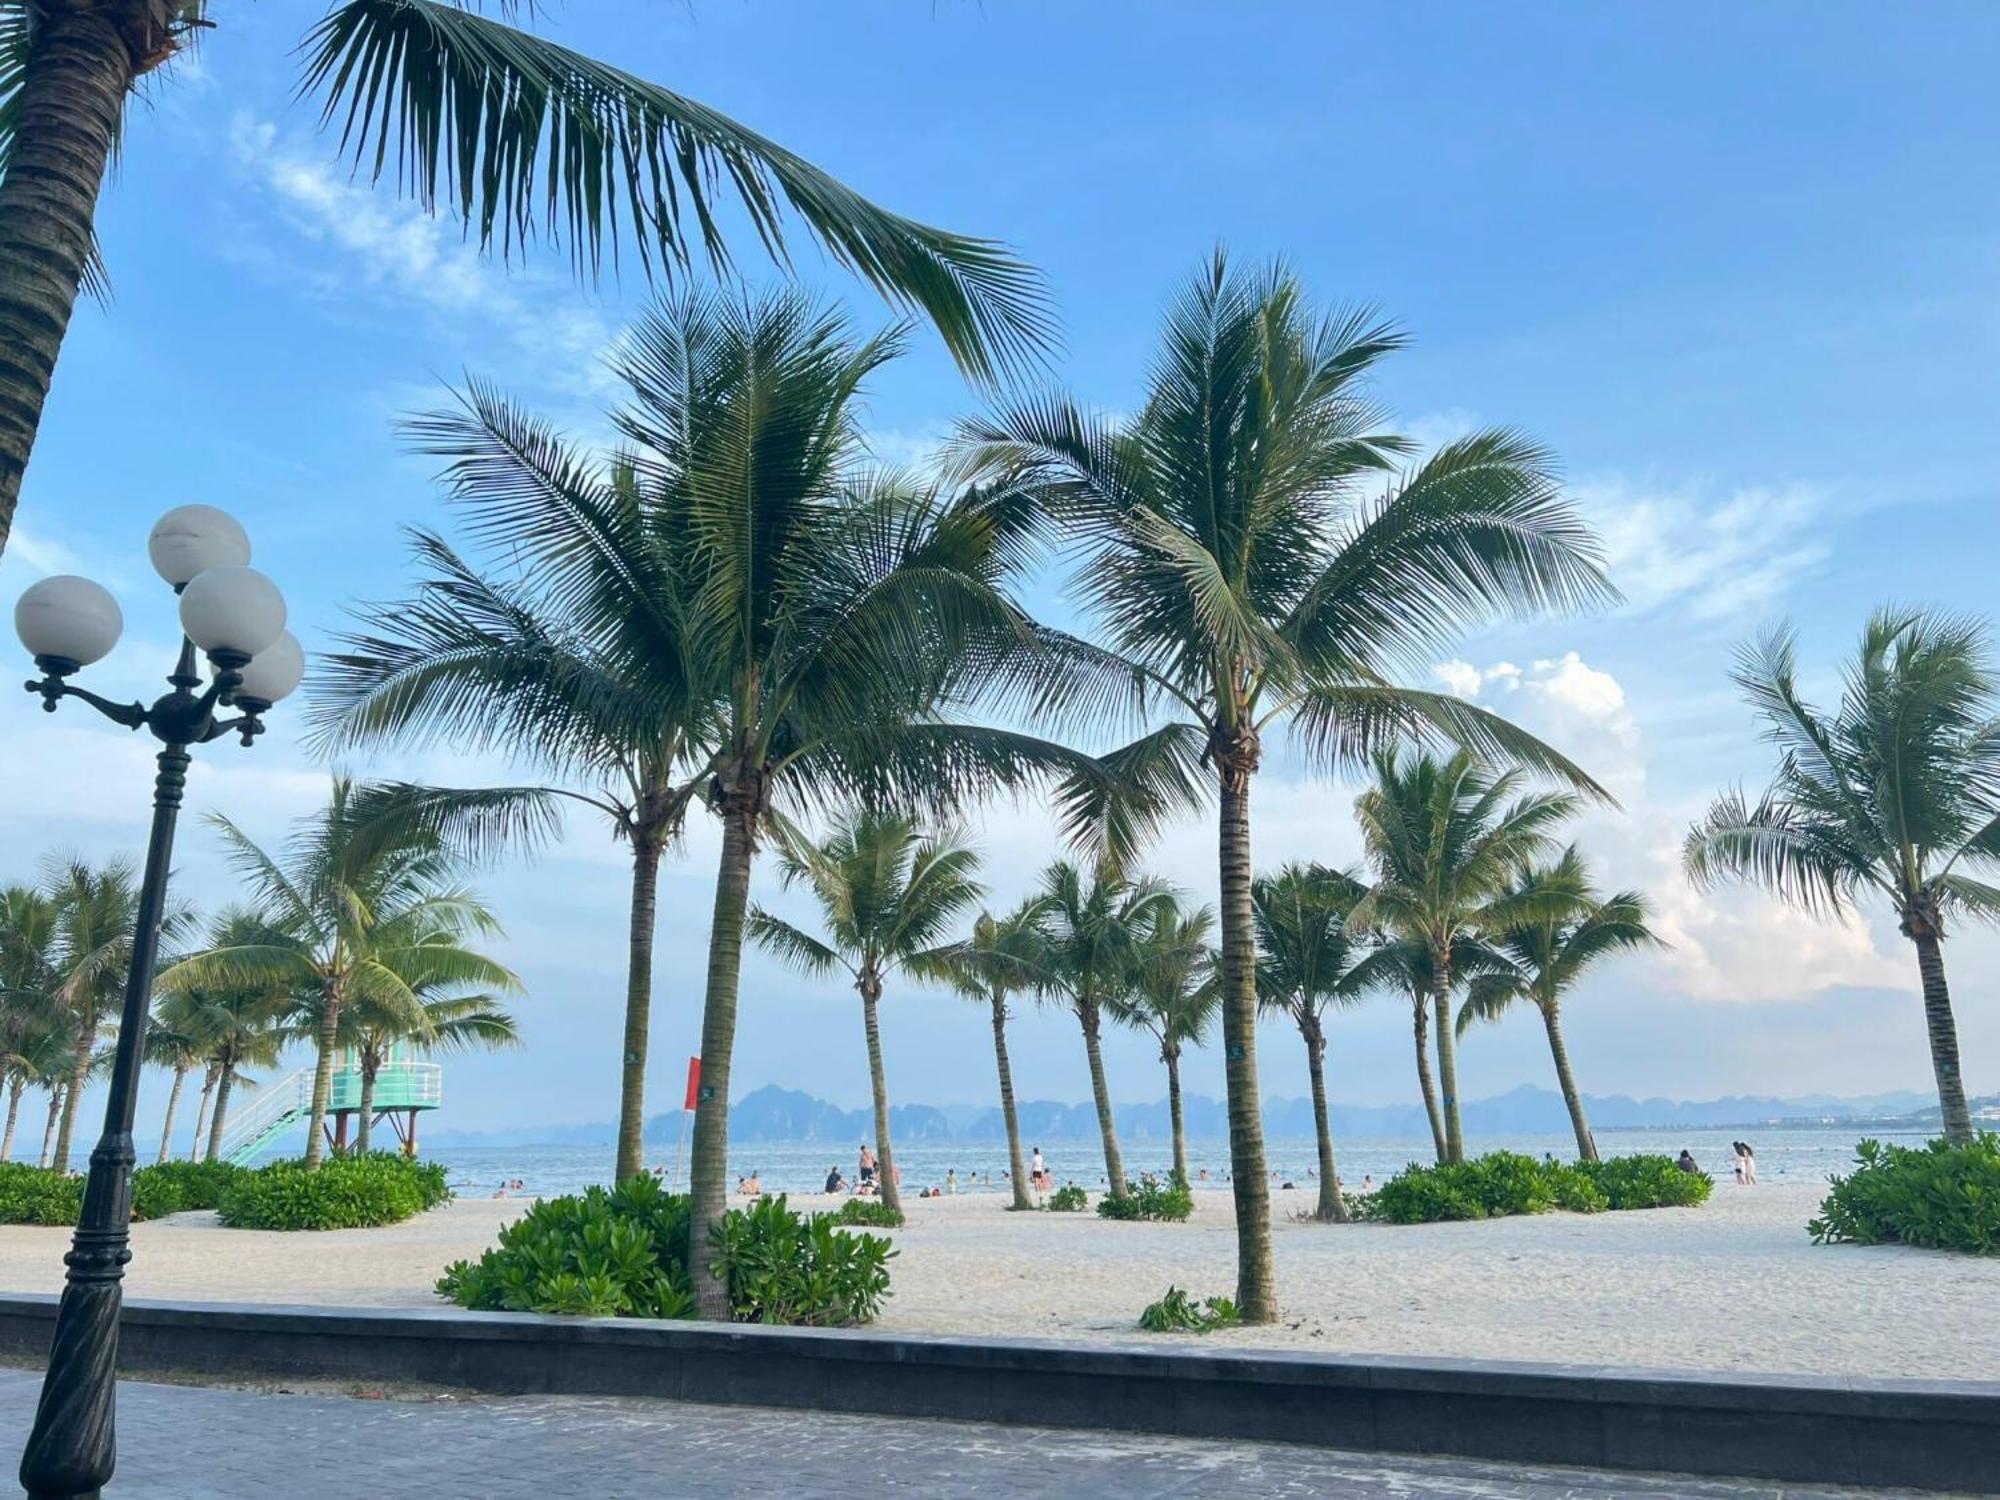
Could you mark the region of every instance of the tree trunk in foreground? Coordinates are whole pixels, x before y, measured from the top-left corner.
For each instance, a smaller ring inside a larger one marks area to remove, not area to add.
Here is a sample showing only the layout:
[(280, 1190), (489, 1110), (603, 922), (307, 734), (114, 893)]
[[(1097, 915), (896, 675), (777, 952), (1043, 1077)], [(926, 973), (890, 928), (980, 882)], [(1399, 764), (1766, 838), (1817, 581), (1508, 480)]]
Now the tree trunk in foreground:
[(1319, 1193), (1314, 1218), (1321, 1222), (1349, 1222), (1350, 1215), (1339, 1185), (1324, 1078), (1324, 1034), (1315, 1019), (1310, 1029), (1302, 1026), (1307, 1053), (1318, 1151)]
[(883, 1062), (878, 1015), (880, 980), (864, 975), (861, 987), (875, 1129), (879, 1197), (884, 1204), (900, 1214), (902, 1206), (893, 1159), (885, 1069)]
[(59, 1113), (62, 1107), (63, 1089), (59, 1086), (51, 1089), (49, 1107), (39, 1162), (40, 1168), (47, 1169), (51, 1166), (52, 1143), (57, 1127)]
[(628, 969), (620, 1082), (620, 1105), (615, 1178), (619, 1183), (644, 1173), (644, 1097), (648, 1054), (658, 870), (662, 849), (658, 839), (637, 831), (633, 835), (633, 866), (628, 939)]
[(361, 1059), (361, 1082), (357, 1132), (355, 1150), (364, 1156), (371, 1148), (375, 1093), (379, 1069), (379, 1063), (372, 1066), (364, 1055)]
[(1219, 846), (1220, 942), (1222, 962), (1221, 1040), (1223, 1044), (1238, 1247), (1237, 1310), (1248, 1325), (1275, 1322), (1278, 1311), (1271, 1238), (1269, 1186), (1264, 1147), (1255, 1048), (1256, 1005), (1249, 813), (1249, 779), (1255, 763), (1239, 754), (1223, 761), (1220, 783)]
[(210, 1124), (205, 1159), (213, 1161), (219, 1158), (224, 1137), (227, 1115), (233, 1083), (233, 1068), (224, 1068), (221, 1072), (215, 1095), (213, 1114)]
[(0, 553), (5, 551), (27, 464), (91, 249), (94, 211), (134, 72), (131, 50), (106, 6), (68, 4), (41, 6), (22, 83), (13, 103), (16, 114), (10, 162), (0, 182)]
[(1571, 1118), (1580, 1160), (1594, 1162), (1600, 1159), (1572, 1071), (1559, 1021), (1559, 1006), (1552, 1000), (1541, 1009), (1560, 1088)]
[(21, 1096), (25, 1086), (25, 1079), (17, 1077), (10, 1083), (9, 1100), (4, 1132), (4, 1137), (0, 1137), (0, 1162), (11, 1162)]
[(1079, 1015), (1084, 1036), (1095, 1105), (1103, 1144), (1108, 1191), (1112, 1197), (1125, 1197), (1128, 1189), (1116, 1136), (1115, 1124), (1100, 1047), (1101, 1017), (1094, 1002), (1082, 1002)]
[(187, 1159), (192, 1161), (201, 1159), (204, 1133), (209, 1116), (210, 1105), (221, 1070), (214, 1063), (205, 1070), (203, 1087), (198, 1099), (198, 1105)]
[(1163, 1058), (1167, 1070), (1174, 1177), (1184, 1187), (1191, 1184), (1186, 1142), (1181, 1084), (1179, 1068), (1180, 1055), (1177, 1049), (1163, 1050)]
[(1962, 1077), (1954, 1016), (1942, 958), (1940, 936), (1926, 927), (1913, 936), (1918, 954), (1928, 1038), (1939, 1100), (1944, 1138), (1954, 1144), (1969, 1144), (1975, 1136)]
[(311, 1100), (309, 1131), (304, 1161), (305, 1170), (317, 1170), (325, 1158), (325, 1125), (330, 1099), (331, 1078), (337, 1051), (338, 1023), (341, 1001), (333, 986), (329, 986), (323, 1002), (323, 1012), (317, 1040), (318, 1051)]
[[(1464, 1146), (1461, 1115), (1457, 1084), (1455, 1020), (1449, 992), (1450, 980), (1447, 974), (1437, 984), (1433, 999), (1438, 1051), (1439, 1081), (1445, 1138), (1445, 1160), (1456, 1163), (1464, 1161)], [(1441, 963), (1438, 972), (1446, 974)]]
[(710, 1237), (726, 1211), (729, 1077), (736, 1021), (744, 922), (755, 847), (756, 803), (737, 792), (724, 800), (723, 835), (711, 930), (701, 1044), (701, 1077), (691, 1151), (691, 1208), (689, 1266), (700, 1318), (727, 1321), (731, 1315), (727, 1284), (715, 1274), (715, 1250)]
[(188, 1070), (187, 1065), (178, 1065), (173, 1070), (173, 1080), (166, 1106), (159, 1149), (156, 1161), (162, 1164), (169, 1160), (171, 1148), (171, 1134), (179, 1100)]
[(1034, 1206), (1029, 1194), (1005, 1033), (1007, 1014), (1004, 996), (995, 996), (992, 1001), (992, 1020), (1001, 1104), (1010, 1157), (1011, 1210), (1030, 1211)]
[(71, 1077), (64, 1097), (51, 1167), (59, 1174), (67, 1174), (76, 1118), (87, 1082), (99, 1028), (99, 1021), (93, 1016), (79, 1036), (73, 1056)]
[(1436, 1161), (1441, 1165), (1446, 1159), (1446, 1137), (1431, 1070), (1428, 1036), (1428, 996), (1417, 995), (1413, 1004), (1413, 1028), (1418, 1081), (1433, 1138)]

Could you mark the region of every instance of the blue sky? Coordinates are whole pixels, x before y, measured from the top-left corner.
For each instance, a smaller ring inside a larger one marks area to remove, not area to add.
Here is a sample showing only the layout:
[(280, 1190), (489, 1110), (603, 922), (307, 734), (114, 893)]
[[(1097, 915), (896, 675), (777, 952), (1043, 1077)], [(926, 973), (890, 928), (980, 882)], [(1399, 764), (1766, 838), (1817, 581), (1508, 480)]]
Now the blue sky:
[[(1170, 5), (571, 3), (542, 22), (553, 35), (732, 113), (903, 213), (1010, 241), (1047, 273), (1063, 324), (1062, 382), (1107, 409), (1135, 403), (1163, 301), (1220, 239), (1244, 260), (1283, 253), (1321, 301), (1374, 303), (1416, 340), (1385, 367), (1379, 394), (1410, 431), (1431, 441), (1476, 424), (1516, 424), (1551, 444), (1604, 537), (1628, 605), (1603, 617), (1517, 625), (1466, 641), (1438, 679), (1521, 717), (1600, 771), (1626, 804), (1579, 830), (1612, 879), (1653, 893), (1674, 951), (1607, 970), (1570, 1009), (1571, 1045), (1586, 1089), (1686, 1096), (1928, 1086), (1912, 961), (1887, 920), (1825, 929), (1741, 894), (1692, 894), (1673, 872), (1678, 835), (1713, 790), (1767, 764), (1724, 678), (1732, 648), (1771, 618), (1794, 618), (1820, 685), (1878, 600), (1985, 609), (2000, 548), (1989, 520), (1999, 459), (2000, 213), (1992, 188), (2000, 11), (1968, 5), (1233, 7)], [(167, 652), (171, 602), (144, 566), (143, 535), (158, 511), (193, 499), (227, 506), (247, 522), (310, 650), (324, 643), (349, 598), (394, 596), (408, 578), (397, 527), (450, 524), (422, 462), (401, 452), (392, 424), (471, 370), (584, 434), (601, 429), (603, 348), (646, 292), (635, 280), (578, 291), (560, 253), (501, 268), (388, 194), (354, 182), (291, 89), (306, 6), (226, 5), (218, 28), (139, 105), (99, 222), (116, 295), (78, 312), (0, 578), (4, 598), (44, 571), (92, 571), (122, 596), (129, 636), (96, 685), (135, 693)], [(622, 851), (581, 822), (563, 852), (485, 878), (528, 986), (526, 1055), (451, 1064), (451, 1124), (609, 1118), (622, 974)], [(73, 713), (45, 721), (24, 693), (0, 718), (5, 874), (26, 875), (44, 848), (134, 849), (149, 774), (144, 746)], [(859, 1103), (867, 1088), (855, 1001), (750, 960), (736, 1076)], [(655, 1029), (655, 1100), (667, 1108), (696, 1029), (714, 836), (701, 827), (665, 877)], [(887, 1019), (891, 1082), (905, 1099), (983, 1101), (992, 1069), (981, 1017), (942, 995), (896, 996)], [(323, 776), (282, 726), (252, 754), (211, 746), (192, 797), (273, 838), (322, 792)], [(918, 460), (976, 399), (926, 334), (873, 387), (869, 424), (884, 458)], [(1311, 785), (1280, 760), (1259, 788), (1259, 860), (1354, 857), (1347, 785)], [(1335, 1086), (1359, 1103), (1411, 1098), (1406, 1014), (1387, 1002), (1341, 1022)], [(1971, 1085), (2000, 1089), (1993, 939), (1973, 932), (1950, 950)], [(1521, 1016), (1467, 1045), (1467, 1094), (1550, 1081), (1537, 1027)], [(1057, 1016), (1021, 1023), (1020, 1086), (1031, 1097), (1084, 1097), (1082, 1048)], [(1034, 809), (1000, 809), (985, 824), (996, 901), (1012, 901), (1053, 846)], [(1213, 890), (1209, 832), (1196, 821), (1165, 839), (1155, 863), (1200, 893)], [(190, 818), (180, 858), (184, 890), (213, 904), (229, 894), (212, 835)], [(1150, 1049), (1130, 1038), (1112, 1049), (1114, 1093), (1135, 1100), (1162, 1092)], [(797, 271), (872, 321), (887, 314), (801, 239)], [(1262, 1048), (1269, 1093), (1304, 1091), (1297, 1039), (1273, 1028)], [(482, 758), (364, 764), (447, 779), (497, 774)], [(1189, 1087), (1219, 1094), (1219, 1066), (1203, 1057)]]

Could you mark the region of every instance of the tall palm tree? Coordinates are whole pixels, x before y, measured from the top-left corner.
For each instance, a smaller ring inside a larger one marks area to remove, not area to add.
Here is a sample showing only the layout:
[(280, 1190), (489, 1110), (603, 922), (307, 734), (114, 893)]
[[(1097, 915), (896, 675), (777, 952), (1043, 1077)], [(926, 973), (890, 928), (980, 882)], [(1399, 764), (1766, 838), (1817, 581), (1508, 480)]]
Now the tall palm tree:
[(1178, 892), (1153, 878), (1128, 879), (1116, 865), (1105, 861), (1089, 874), (1067, 860), (1054, 862), (1044, 873), (1038, 893), (1041, 903), (1038, 924), (1044, 946), (1041, 964), (1048, 992), (1074, 1014), (1082, 1031), (1103, 1148), (1109, 1192), (1114, 1197), (1126, 1196), (1128, 1188), (1117, 1140), (1113, 1110), (1101, 1049), (1102, 1026), (1107, 1007), (1125, 996), (1134, 982), (1143, 938), (1161, 911), (1176, 908)]
[(62, 1036), (57, 955), (58, 912), (44, 891), (30, 885), (11, 885), (0, 889), (0, 1081), (6, 1085), (8, 1100), (4, 1137), (0, 1137), (0, 1161), (11, 1160), (20, 1099), (27, 1085), (40, 1080), (55, 1051), (68, 1052)]
[(1403, 939), (1421, 943), (1428, 952), (1447, 1162), (1464, 1160), (1462, 1118), (1457, 1083), (1453, 956), (1465, 940), (1504, 930), (1539, 911), (1509, 887), (1513, 870), (1549, 852), (1555, 830), (1577, 811), (1578, 798), (1565, 790), (1519, 794), (1525, 779), (1519, 771), (1493, 772), (1462, 750), (1443, 760), (1426, 753), (1406, 757), (1391, 749), (1375, 756), (1375, 782), (1356, 799), (1356, 814), (1376, 880), (1350, 918), (1362, 926), (1379, 925)]
[(1180, 1067), (1185, 1047), (1203, 1045), (1221, 1004), (1210, 940), (1215, 914), (1207, 906), (1189, 912), (1172, 899), (1154, 908), (1137, 942), (1129, 988), (1106, 998), (1105, 1009), (1113, 1019), (1153, 1036), (1167, 1072), (1174, 1177), (1182, 1186), (1190, 1183)]
[(20, 1096), (31, 1084), (49, 1090), (50, 1108), (40, 1159), (41, 1166), (47, 1166), (64, 1085), (69, 1073), (73, 1049), (65, 1014), (52, 1011), (34, 1026), (16, 1036), (7, 1068), (9, 1133), (0, 1145), (0, 1160), (12, 1160), (13, 1140), (12, 1128), (17, 1119)]
[(421, 989), (439, 985), (511, 990), (519, 983), (510, 971), (467, 945), (500, 929), (478, 897), (458, 882), (460, 863), (432, 839), (404, 827), (386, 835), (379, 824), (356, 815), (355, 785), (336, 776), (327, 807), (303, 820), (280, 855), (269, 854), (221, 814), (210, 815), (231, 862), (253, 891), (263, 931), (190, 955), (161, 975), (160, 987), (170, 993), (240, 986), (288, 993), (297, 1023), (307, 1028), (318, 1049), (304, 1164), (315, 1170), (324, 1158), (326, 1116), (343, 1011), (350, 1002), (418, 1015)]
[[(929, 317), (960, 366), (979, 378), (1034, 356), (1051, 332), (1038, 279), (996, 242), (949, 234), (884, 210), (781, 146), (702, 104), (479, 12), (477, 0), (341, 0), (303, 38), (300, 93), (322, 102), (322, 125), (339, 127), (337, 152), (432, 212), (442, 200), (484, 248), (511, 259), (539, 238), (566, 245), (578, 276), (595, 277), (605, 252), (631, 251), (647, 279), (679, 280), (700, 257), (720, 273), (733, 263), (716, 211), (735, 206), (765, 252), (787, 265), (784, 225), (794, 215), (829, 255), (895, 303)], [(95, 265), (94, 213), (105, 170), (124, 131), (126, 97), (201, 34), (238, 8), (205, 0), (0, 0), (0, 343), (12, 356), (0, 364), (0, 549), (4, 549), (26, 464), (77, 294)], [(501, 8), (532, 17), (537, 7), (524, 0)]]
[(1252, 276), (1233, 275), (1220, 251), (1172, 305), (1143, 406), (1129, 421), (1102, 422), (1062, 399), (1025, 400), (965, 429), (965, 471), (1054, 520), (1081, 556), (1080, 592), (1104, 626), (1105, 671), (1048, 673), (1031, 684), (1033, 705), (1094, 724), (1122, 714), (1148, 731), (1110, 758), (1127, 779), (1144, 778), (1154, 795), (1122, 810), (1082, 792), (1070, 800), (1075, 820), (1106, 818), (1127, 837), (1167, 804), (1213, 794), (1218, 800), (1222, 1021), (1239, 1257), (1237, 1305), (1247, 1322), (1271, 1322), (1277, 1313), (1256, 1059), (1249, 802), (1265, 736), (1283, 723), (1316, 769), (1346, 765), (1397, 734), (1433, 735), (1589, 784), (1569, 762), (1505, 721), (1450, 696), (1396, 686), (1396, 673), (1429, 665), (1462, 629), (1502, 613), (1567, 608), (1610, 599), (1595, 538), (1558, 489), (1548, 454), (1517, 434), (1490, 430), (1446, 445), (1409, 473), (1393, 473), (1409, 443), (1384, 431), (1364, 388), (1371, 368), (1403, 339), (1362, 313), (1316, 317), (1283, 266)]
[[(1448, 1160), (1446, 1132), (1431, 1059), (1430, 1024), (1437, 984), (1430, 946), (1425, 940), (1370, 933), (1372, 947), (1359, 961), (1353, 983), (1358, 990), (1373, 993), (1387, 992), (1406, 1000), (1411, 1007), (1416, 1075), (1439, 1164)], [(1463, 989), (1472, 977), (1504, 966), (1504, 961), (1475, 934), (1464, 933), (1454, 943), (1446, 971), (1448, 985), (1454, 990)]]
[(1253, 883), (1253, 911), (1259, 956), (1257, 973), (1261, 1001), (1267, 1010), (1288, 1016), (1299, 1029), (1307, 1054), (1318, 1154), (1319, 1195), (1314, 1217), (1323, 1222), (1347, 1222), (1350, 1216), (1339, 1185), (1325, 1081), (1325, 1013), (1330, 1006), (1352, 1006), (1362, 998), (1367, 981), (1356, 973), (1369, 948), (1347, 920), (1367, 889), (1352, 873), (1319, 865), (1288, 864), (1273, 876), (1258, 877)]
[(205, 1065), (200, 1038), (195, 1032), (186, 1013), (189, 1008), (184, 997), (163, 995), (157, 1000), (146, 1032), (144, 1051), (145, 1061), (171, 1070), (172, 1079), (161, 1128), (161, 1137), (156, 1161), (162, 1163), (169, 1159), (173, 1126), (186, 1076), (194, 1067)]
[(1648, 926), (1649, 902), (1637, 891), (1621, 891), (1602, 898), (1593, 887), (1582, 854), (1572, 844), (1552, 863), (1527, 866), (1516, 873), (1506, 899), (1524, 912), (1522, 921), (1487, 935), (1488, 946), (1507, 961), (1507, 968), (1472, 978), (1456, 1024), (1461, 1036), (1474, 1022), (1497, 1020), (1518, 1000), (1532, 1005), (1542, 1017), (1560, 1088), (1572, 1121), (1580, 1160), (1597, 1161), (1598, 1153), (1575, 1080), (1560, 1025), (1562, 998), (1586, 971), (1604, 959), (1620, 953), (1665, 946)]
[[(188, 1159), (214, 1159), (222, 1138), (234, 1086), (246, 1081), (248, 1068), (275, 1066), (289, 1037), (287, 1022), (294, 1000), (286, 984), (263, 981), (184, 988), (165, 979), (169, 964), (158, 983), (165, 1004), (173, 1007), (178, 1026), (195, 1038), (204, 1077)], [(212, 921), (199, 950), (251, 948), (287, 941), (247, 908), (227, 908)]]
[[(360, 1078), (356, 1151), (366, 1154), (371, 1148), (374, 1103), (380, 1072), (400, 1044), (426, 1054), (519, 1047), (521, 1039), (515, 1019), (494, 996), (482, 992), (464, 993), (445, 985), (446, 993), (432, 993), (438, 986), (425, 982), (414, 986), (419, 1005), (415, 1014), (401, 1004), (381, 1005), (364, 996), (343, 1011), (340, 1041), (355, 1052)], [(429, 941), (448, 944), (455, 940), (449, 931), (439, 931)]]
[(2000, 722), (1988, 630), (1973, 619), (1903, 608), (1885, 608), (1872, 615), (1844, 672), (1841, 703), (1830, 713), (1805, 700), (1796, 681), (1796, 637), (1787, 626), (1742, 650), (1733, 676), (1780, 754), (1772, 784), (1753, 806), (1736, 790), (1721, 796), (1687, 837), (1683, 858), (1689, 877), (1701, 885), (1732, 878), (1759, 884), (1807, 912), (1845, 916), (1865, 896), (1885, 899), (1917, 954), (1929, 1042), (1945, 1138), (1967, 1143), (1973, 1134), (1942, 950), (1951, 918), (2000, 919), (2000, 888), (1977, 877), (2000, 861)]
[(949, 944), (944, 935), (984, 894), (975, 877), (979, 861), (976, 852), (954, 831), (925, 832), (909, 815), (861, 810), (842, 814), (825, 840), (785, 839), (779, 863), (784, 882), (809, 887), (822, 909), (827, 936), (824, 941), (758, 906), (750, 909), (746, 926), (751, 939), (805, 974), (821, 976), (845, 970), (861, 996), (869, 1065), (882, 1201), (900, 1212), (877, 1008), (887, 979), (900, 970), (921, 978), (939, 964)]

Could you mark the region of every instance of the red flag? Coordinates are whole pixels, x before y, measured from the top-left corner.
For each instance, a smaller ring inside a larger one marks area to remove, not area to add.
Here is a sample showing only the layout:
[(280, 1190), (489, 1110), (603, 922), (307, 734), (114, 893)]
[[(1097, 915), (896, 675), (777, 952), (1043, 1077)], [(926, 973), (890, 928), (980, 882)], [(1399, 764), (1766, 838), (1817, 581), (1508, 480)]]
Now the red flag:
[(691, 1057), (688, 1064), (687, 1079), (684, 1106), (684, 1111), (692, 1112), (696, 1110), (698, 1102), (700, 1082), (701, 1065), (699, 1057)]

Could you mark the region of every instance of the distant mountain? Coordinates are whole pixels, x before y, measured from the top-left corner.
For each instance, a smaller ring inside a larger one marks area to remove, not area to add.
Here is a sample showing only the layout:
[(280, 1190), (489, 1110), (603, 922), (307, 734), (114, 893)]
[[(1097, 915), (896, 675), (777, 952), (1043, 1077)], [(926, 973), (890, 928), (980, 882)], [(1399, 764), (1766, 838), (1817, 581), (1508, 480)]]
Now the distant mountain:
[[(1844, 1121), (1911, 1122), (1937, 1118), (1936, 1101), (1923, 1093), (1903, 1091), (1857, 1098), (1736, 1096), (1706, 1101), (1586, 1095), (1591, 1123), (1600, 1129), (1746, 1126)], [(874, 1136), (871, 1109), (846, 1110), (801, 1091), (766, 1085), (740, 1098), (730, 1110), (731, 1144), (822, 1142), (843, 1148)], [(1501, 1095), (1463, 1105), (1466, 1130), (1489, 1134), (1566, 1133), (1570, 1122), (1560, 1096), (1550, 1090), (1524, 1085)], [(991, 1141), (1005, 1137), (999, 1108), (902, 1104), (891, 1107), (891, 1137), (904, 1142)], [(609, 1124), (518, 1126), (495, 1131), (430, 1130), (424, 1138), (437, 1145), (614, 1145), (616, 1129)], [(1420, 1104), (1334, 1107), (1335, 1132), (1348, 1138), (1424, 1139), (1430, 1128)], [(1023, 1135), (1033, 1142), (1092, 1141), (1099, 1131), (1093, 1105), (1030, 1099), (1017, 1105)], [(1135, 1141), (1168, 1139), (1170, 1132), (1168, 1105), (1161, 1101), (1117, 1105), (1113, 1111), (1120, 1137)], [(1309, 1099), (1268, 1099), (1262, 1112), (1266, 1134), (1297, 1139), (1314, 1133)], [(1229, 1127), (1224, 1102), (1194, 1094), (1183, 1100), (1187, 1129), (1195, 1137), (1225, 1137)], [(677, 1141), (682, 1117), (676, 1112), (653, 1116), (645, 1126), (646, 1141), (662, 1145)]]

